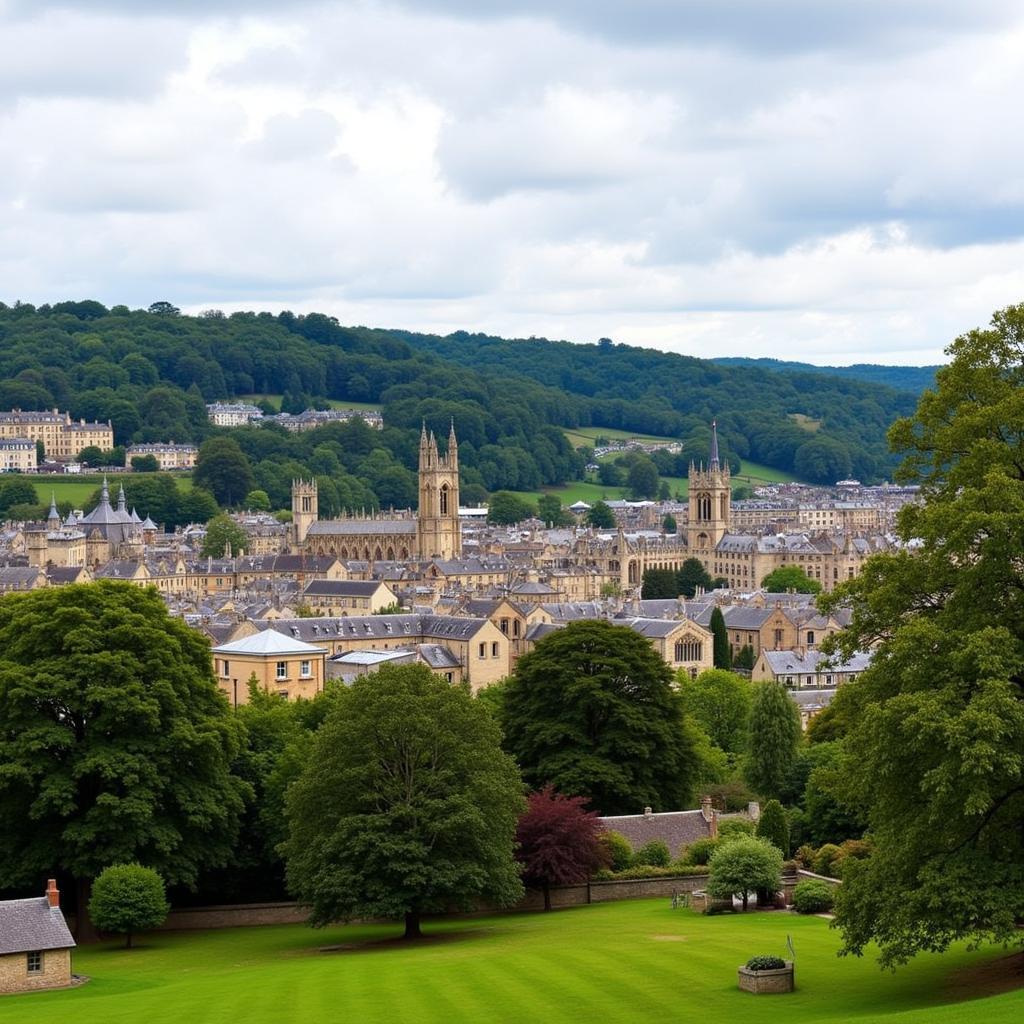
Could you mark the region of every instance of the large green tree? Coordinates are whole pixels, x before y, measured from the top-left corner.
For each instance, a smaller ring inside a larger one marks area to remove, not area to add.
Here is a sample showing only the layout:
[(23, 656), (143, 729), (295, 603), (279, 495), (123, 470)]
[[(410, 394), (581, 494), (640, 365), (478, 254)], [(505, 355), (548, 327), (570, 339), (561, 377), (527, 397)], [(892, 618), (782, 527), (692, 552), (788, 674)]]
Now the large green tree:
[(420, 915), (459, 907), (469, 910), (479, 899), (510, 906), (524, 892), (512, 851), (518, 816), (525, 806), (519, 773), (512, 759), (501, 750), (499, 727), (487, 709), (462, 689), (439, 680), (424, 666), (387, 666), (337, 693), (313, 742), (303, 771), (288, 790), (287, 807), (290, 834), (285, 846), (288, 884), (297, 897), (311, 906), (311, 921), (318, 925), (359, 916), (404, 918), (407, 939), (420, 935)]
[(90, 882), (109, 864), (136, 862), (155, 869), (170, 883), (193, 884), (202, 868), (224, 863), (231, 852), (248, 787), (228, 770), (242, 743), (242, 729), (215, 685), (207, 641), (179, 619), (170, 617), (158, 592), (119, 582), (104, 581), (5, 596), (0, 602), (0, 885), (20, 886), (55, 868), (72, 874), (78, 883), (80, 924), (87, 933), (86, 908)]
[(843, 654), (876, 643), (872, 665), (844, 693), (844, 762), (834, 781), (836, 793), (864, 811), (876, 851), (870, 859), (849, 864), (836, 907), (847, 951), (860, 954), (870, 941), (879, 944), (883, 964), (898, 964), (922, 950), (940, 950), (956, 939), (1024, 942), (1019, 923), (1024, 917), (1024, 642), (1024, 304), (995, 313), (990, 329), (970, 331), (947, 349), (951, 362), (937, 372), (937, 387), (923, 395), (915, 415), (896, 424), (889, 433), (894, 448), (908, 453), (900, 477), (920, 484), (922, 501), (902, 509), (899, 534), (916, 540), (914, 550), (875, 556), (857, 579), (843, 586), (828, 602), (852, 605), (852, 623), (835, 643)]
[(752, 702), (752, 686), (744, 677), (718, 668), (701, 672), (693, 681), (686, 676), (680, 680), (679, 687), (687, 706), (715, 746), (728, 753), (739, 754), (747, 749), (749, 741), (749, 724)]
[(730, 670), (732, 661), (730, 644), (723, 614), (720, 608), (716, 605), (712, 612), (710, 619), (710, 627), (713, 637), (713, 661), (715, 669)]
[(487, 518), (488, 522), (501, 525), (513, 525), (536, 515), (537, 509), (531, 503), (508, 491), (498, 491), (490, 496)]
[(228, 547), (233, 555), (237, 556), (246, 548), (248, 540), (244, 530), (228, 514), (222, 513), (215, 516), (207, 523), (206, 530), (200, 553), (204, 557), (208, 557), (223, 558)]
[(712, 578), (699, 560), (695, 558), (686, 559), (678, 573), (678, 592), (687, 597), (693, 597), (698, 587), (702, 588), (706, 591), (710, 590), (714, 584)]
[(614, 513), (610, 507), (606, 502), (598, 500), (587, 513), (586, 520), (588, 525), (597, 529), (613, 529), (616, 524)]
[(800, 714), (784, 685), (778, 682), (766, 681), (756, 685), (751, 712), (748, 751), (744, 771), (747, 781), (759, 795), (776, 799), (784, 789), (789, 774), (796, 759), (801, 736)]
[(700, 770), (697, 731), (685, 716), (682, 698), (674, 689), (672, 672), (645, 638), (629, 628), (601, 620), (574, 622), (539, 641), (534, 650), (521, 658), (505, 686), (502, 713), (507, 749), (519, 760), (526, 781), (535, 789), (551, 783), (562, 793), (585, 797), (603, 814), (636, 813), (648, 805), (661, 810), (682, 809), (692, 800), (694, 782)]
[(230, 506), (241, 502), (245, 495), (256, 488), (256, 482), (248, 459), (236, 440), (232, 437), (219, 436), (210, 438), (200, 446), (193, 476), (194, 485), (208, 490), (222, 506)]
[(800, 566), (790, 565), (777, 568), (763, 578), (760, 586), (771, 593), (785, 593), (792, 591), (799, 593), (818, 593), (822, 590), (820, 582), (807, 576), (806, 572)]

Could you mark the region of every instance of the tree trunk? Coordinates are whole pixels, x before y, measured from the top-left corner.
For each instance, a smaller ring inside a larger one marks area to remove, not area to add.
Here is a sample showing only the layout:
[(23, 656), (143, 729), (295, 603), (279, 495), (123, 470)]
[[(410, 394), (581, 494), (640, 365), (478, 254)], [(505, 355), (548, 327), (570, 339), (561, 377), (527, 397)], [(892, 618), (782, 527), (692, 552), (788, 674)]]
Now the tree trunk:
[(405, 926), (404, 939), (414, 939), (421, 938), (422, 934), (420, 924), (420, 914), (416, 911), (408, 911), (405, 915)]
[(742, 908), (745, 913), (748, 908), (748, 902), (749, 896), (748, 892), (744, 889), (742, 897)]
[(75, 939), (79, 944), (98, 941), (100, 936), (89, 916), (88, 905), (91, 894), (91, 879), (85, 878), (76, 878), (76, 916)]
[(543, 895), (544, 899), (544, 911), (551, 911), (551, 903), (549, 882), (546, 879), (542, 884)]
[(126, 939), (125, 948), (132, 948), (132, 934), (130, 931), (126, 933)]

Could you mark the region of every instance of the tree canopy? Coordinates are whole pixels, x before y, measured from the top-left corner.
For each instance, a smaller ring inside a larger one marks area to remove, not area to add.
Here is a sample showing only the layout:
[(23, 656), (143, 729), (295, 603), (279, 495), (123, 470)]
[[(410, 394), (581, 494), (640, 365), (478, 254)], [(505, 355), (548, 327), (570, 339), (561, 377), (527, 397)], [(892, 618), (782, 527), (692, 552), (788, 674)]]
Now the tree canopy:
[(801, 728), (799, 712), (784, 685), (778, 682), (768, 681), (756, 684), (750, 716), (750, 734), (745, 770), (746, 780), (763, 797), (776, 797), (781, 793), (796, 757), (801, 736)]
[(695, 679), (681, 678), (679, 686), (687, 707), (704, 730), (713, 744), (728, 753), (739, 754), (746, 750), (750, 741), (749, 728), (753, 689), (751, 685), (744, 677), (718, 668), (701, 672)]
[(674, 690), (672, 672), (646, 639), (630, 629), (599, 620), (574, 622), (540, 640), (534, 650), (520, 658), (504, 689), (502, 712), (506, 747), (517, 759), (529, 784), (537, 788), (550, 784), (564, 794), (586, 797), (603, 815), (635, 813), (648, 805), (661, 810), (681, 809), (690, 803), (699, 766), (697, 730), (685, 715), (681, 696)]
[(488, 710), (463, 690), (435, 677), (425, 666), (387, 666), (333, 693), (327, 714), (311, 745), (305, 765), (286, 795), (289, 836), (284, 846), (289, 887), (298, 898), (310, 905), (313, 925), (362, 916), (405, 918), (407, 938), (419, 935), (421, 914), (470, 907), (481, 897), (504, 906), (515, 902), (523, 893), (512, 851), (517, 820), (524, 806), (516, 763), (501, 750), (499, 728)]
[(134, 932), (156, 928), (165, 920), (170, 909), (167, 899), (163, 880), (155, 870), (136, 864), (111, 865), (103, 871), (94, 882), (89, 903), (89, 912), (93, 922), (100, 931), (125, 935), (125, 946), (130, 949)]
[(722, 842), (713, 852), (709, 860), (709, 876), (706, 890), (715, 898), (728, 899), (734, 896), (741, 897), (744, 911), (748, 908), (749, 895), (760, 891), (775, 892), (780, 886), (783, 854), (774, 844), (766, 839), (747, 835), (739, 835)]
[(820, 582), (807, 576), (806, 572), (800, 566), (780, 566), (764, 577), (761, 582), (761, 587), (772, 593), (785, 593), (792, 591), (799, 593), (819, 593), (822, 588)]
[(875, 847), (873, 857), (848, 864), (836, 905), (846, 951), (859, 954), (874, 940), (886, 965), (900, 964), (921, 950), (941, 950), (957, 939), (1021, 942), (1024, 895), (1019, 866), (1024, 862), (1024, 505), (1024, 313), (1023, 304), (995, 313), (990, 328), (970, 331), (947, 348), (951, 363), (938, 371), (936, 389), (923, 393), (915, 416), (895, 423), (890, 435), (894, 447), (907, 453), (900, 478), (920, 483), (923, 502), (903, 508), (898, 525), (903, 539), (916, 538), (916, 551), (875, 556), (860, 575), (825, 599), (830, 607), (841, 601), (852, 605), (852, 623), (834, 642), (843, 654), (876, 642), (872, 664), (843, 695), (843, 761), (832, 786), (837, 795), (864, 813)]
[(7, 595), (0, 603), (0, 885), (20, 885), (58, 867), (79, 880), (81, 901), (91, 880), (110, 864), (138, 861), (174, 883), (192, 884), (203, 867), (225, 862), (231, 852), (248, 787), (228, 769), (242, 742), (242, 730), (214, 683), (207, 641), (179, 619), (170, 617), (158, 592), (121, 582), (104, 581)]
[(247, 538), (244, 530), (229, 516), (222, 513), (212, 518), (207, 524), (206, 532), (200, 552), (203, 557), (223, 558), (228, 547), (234, 556), (238, 556), (247, 546)]

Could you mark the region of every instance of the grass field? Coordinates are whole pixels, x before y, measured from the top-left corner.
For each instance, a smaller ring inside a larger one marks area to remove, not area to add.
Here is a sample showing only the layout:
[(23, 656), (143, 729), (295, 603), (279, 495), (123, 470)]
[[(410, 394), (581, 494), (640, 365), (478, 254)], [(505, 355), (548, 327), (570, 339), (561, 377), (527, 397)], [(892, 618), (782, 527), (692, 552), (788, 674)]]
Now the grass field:
[[(426, 940), (414, 945), (393, 941), (397, 927), (355, 926), (313, 931), (298, 925), (156, 935), (140, 939), (139, 948), (127, 951), (108, 945), (77, 950), (73, 969), (93, 979), (83, 987), (66, 991), (0, 998), (0, 1021), (21, 1024), (179, 1024), (318, 1024), (328, 1022), (551, 1024), (593, 1022), (718, 1022), (722, 1024), (790, 1024), (857, 1021), (902, 1024), (995, 1024), (1023, 1019), (1024, 990), (1005, 991), (998, 982), (1007, 972), (994, 962), (1001, 952), (955, 950), (943, 956), (922, 956), (895, 974), (880, 971), (873, 959), (837, 959), (838, 936), (824, 919), (777, 913), (706, 917), (684, 910), (673, 911), (665, 899), (602, 904), (562, 911), (429, 923)], [(796, 945), (796, 994), (754, 997), (736, 989), (736, 966), (756, 953), (785, 954), (787, 933)]]
[(665, 436), (641, 434), (635, 432), (602, 427), (580, 427), (578, 428), (563, 428), (563, 432), (574, 447), (593, 446), (594, 440), (599, 436), (614, 440), (626, 440), (632, 438), (643, 441), (670, 441), (674, 439)]
[[(360, 410), (380, 411), (381, 407), (380, 403), (368, 403), (345, 400), (338, 400), (328, 399), (328, 403), (331, 408), (348, 408)], [(238, 400), (252, 402), (267, 401), (279, 411), (283, 394), (251, 394), (238, 396)]]
[[(102, 476), (98, 475), (81, 476), (66, 476), (35, 478), (31, 480), (41, 503), (49, 503), (52, 493), (58, 502), (68, 502), (80, 509), (102, 483)], [(180, 491), (189, 491), (192, 486), (191, 476), (187, 474), (175, 474), (175, 483)], [(128, 477), (119, 475), (108, 478), (112, 501), (116, 498), (119, 481)]]

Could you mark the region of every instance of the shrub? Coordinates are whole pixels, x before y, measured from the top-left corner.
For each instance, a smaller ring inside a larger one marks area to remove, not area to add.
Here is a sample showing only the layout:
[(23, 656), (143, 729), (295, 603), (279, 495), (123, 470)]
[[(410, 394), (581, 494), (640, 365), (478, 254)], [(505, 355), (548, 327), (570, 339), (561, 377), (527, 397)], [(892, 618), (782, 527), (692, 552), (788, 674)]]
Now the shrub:
[(728, 782), (711, 784), (703, 787), (705, 792), (712, 797), (713, 804), (716, 808), (723, 809), (726, 813), (746, 810), (750, 802), (756, 800), (757, 796), (742, 781), (734, 780)]
[(734, 818), (719, 822), (719, 839), (723, 842), (728, 841), (738, 836), (754, 836), (756, 825), (750, 820), (746, 818)]
[(825, 912), (831, 910), (834, 902), (832, 889), (826, 882), (810, 879), (796, 885), (793, 892), (793, 905), (797, 912), (803, 914), (812, 914)]
[(777, 956), (767, 955), (759, 955), (748, 960), (745, 966), (749, 970), (757, 971), (782, 969), (786, 967), (785, 961)]
[(636, 853), (633, 859), (633, 863), (638, 866), (643, 865), (658, 867), (667, 867), (671, 859), (671, 855), (666, 843), (661, 840), (652, 840), (640, 848)]
[(790, 839), (789, 832), (789, 825), (785, 811), (779, 801), (773, 799), (768, 801), (764, 807), (756, 829), (756, 835), (766, 839), (778, 848), (784, 856), (788, 856)]
[(169, 909), (163, 880), (157, 872), (136, 863), (109, 866), (94, 881), (88, 912), (96, 926), (102, 931), (126, 935), (126, 947), (131, 947), (133, 932), (157, 927), (166, 919)]
[(780, 851), (768, 841), (751, 836), (739, 836), (717, 848), (711, 859), (708, 882), (706, 887), (709, 894), (718, 899), (726, 899), (738, 894), (742, 898), (744, 911), (748, 906), (749, 895), (763, 890), (773, 893), (778, 890), (781, 879), (782, 856)]
[(681, 860), (692, 865), (706, 865), (720, 843), (719, 839), (709, 837), (699, 839), (685, 847), (682, 852)]
[(813, 862), (813, 872), (835, 878), (834, 873), (835, 869), (834, 862), (840, 853), (840, 849), (836, 844), (826, 843), (818, 849)]
[(794, 852), (794, 860), (798, 862), (804, 868), (810, 870), (813, 866), (816, 853), (814, 847), (808, 844), (803, 844)]
[(846, 862), (850, 860), (862, 860), (871, 856), (872, 847), (869, 841), (851, 839), (843, 842), (839, 847), (839, 852), (833, 859), (832, 869), (836, 873), (836, 877), (842, 878)]
[(634, 857), (631, 844), (622, 834), (612, 830), (608, 830), (600, 835), (600, 841), (605, 850), (611, 871), (615, 872), (625, 870), (633, 864)]

